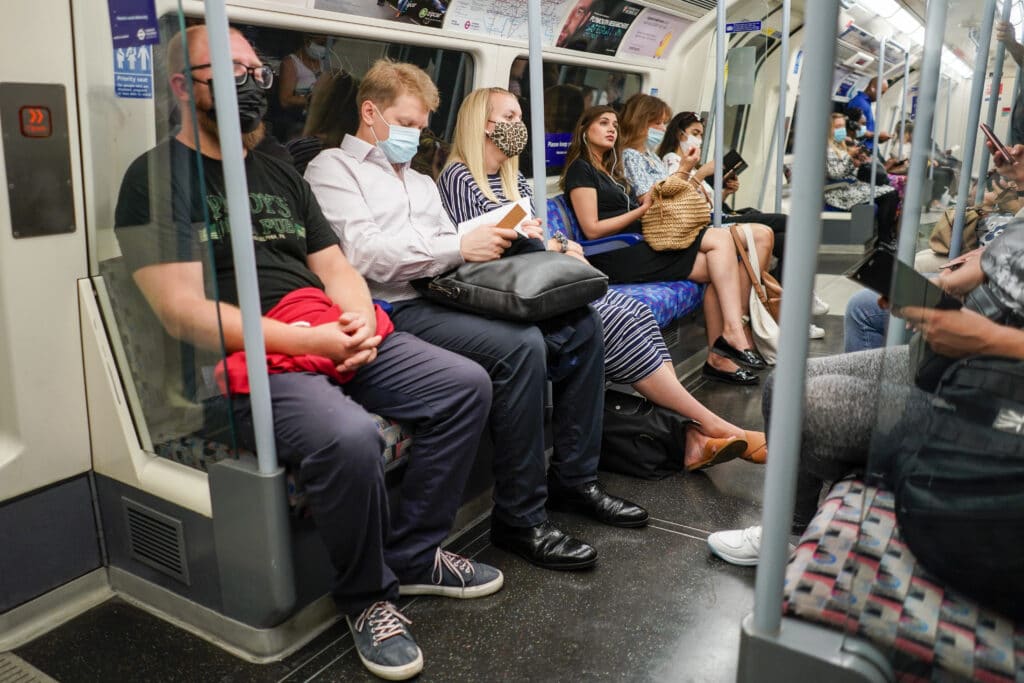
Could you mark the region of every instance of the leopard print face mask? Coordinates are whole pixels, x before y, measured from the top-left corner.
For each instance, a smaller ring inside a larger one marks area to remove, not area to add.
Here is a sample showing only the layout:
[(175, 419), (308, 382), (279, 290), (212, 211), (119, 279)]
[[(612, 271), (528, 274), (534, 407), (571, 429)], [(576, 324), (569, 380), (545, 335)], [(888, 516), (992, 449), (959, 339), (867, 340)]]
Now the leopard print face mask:
[(516, 157), (523, 152), (528, 140), (528, 131), (526, 125), (521, 121), (495, 121), (493, 132), (488, 135), (497, 148), (509, 158)]

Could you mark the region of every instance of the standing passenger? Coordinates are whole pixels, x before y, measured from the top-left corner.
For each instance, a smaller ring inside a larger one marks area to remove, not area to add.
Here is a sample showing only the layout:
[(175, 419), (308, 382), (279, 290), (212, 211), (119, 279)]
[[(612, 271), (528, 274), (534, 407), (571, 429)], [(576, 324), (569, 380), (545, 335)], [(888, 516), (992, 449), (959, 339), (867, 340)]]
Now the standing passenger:
[[(257, 277), (263, 313), (262, 325), (267, 353), (288, 365), (317, 366), (317, 370), (281, 370), (269, 377), (277, 452), (305, 490), (313, 516), (337, 574), (332, 593), (351, 630), (359, 657), (372, 673), (390, 679), (407, 679), (422, 670), (423, 657), (394, 603), (400, 593), (472, 598), (496, 592), (503, 584), (502, 572), (439, 548), (451, 528), (490, 404), (489, 378), (476, 364), (394, 329), (386, 314), (372, 304), (365, 281), (347, 260), (306, 183), (290, 166), (256, 151), (272, 75), (240, 33), (232, 31), (230, 41), (244, 142)], [(116, 209), (117, 236), (135, 281), (168, 333), (181, 341), (230, 354), (228, 378), (239, 444), (254, 450), (253, 422), (244, 370), (239, 384), (229, 370), (244, 348), (225, 202), (225, 183), (211, 81), (210, 57), (205, 26), (194, 26), (170, 42), (168, 58), (171, 89), (183, 111), (189, 112), (191, 79), (197, 119), (184, 115), (179, 133), (137, 159), (125, 173)], [(413, 439), (398, 504), (391, 515), (384, 481), (383, 442), (369, 409), (412, 425)], [(204, 282), (205, 254), (212, 255), (216, 283)], [(202, 179), (196, 168), (196, 154), (202, 155)], [(193, 68), (185, 69), (185, 49)]]
[[(326, 150), (310, 163), (305, 174), (347, 252), (368, 281), (375, 296), (393, 303), (395, 326), (476, 361), (490, 373), (495, 400), (489, 424), (494, 440), (495, 504), (491, 522), (491, 542), (539, 566), (554, 569), (579, 569), (594, 565), (598, 554), (592, 547), (563, 533), (548, 520), (544, 505), (575, 508), (602, 522), (623, 527), (644, 526), (649, 515), (632, 503), (608, 494), (597, 480), (603, 404), (603, 348), (598, 318), (589, 307), (558, 319), (534, 325), (487, 319), (420, 299), (409, 281), (443, 273), (465, 262), (489, 261), (501, 256), (518, 234), (491, 224), (460, 235), (445, 212), (434, 181), (408, 167), (430, 115), (439, 103), (438, 90), (422, 70), (412, 65), (381, 60), (365, 76), (358, 94), (360, 125), (357, 136), (346, 136), (339, 149)], [(554, 450), (549, 471), (544, 454), (544, 385), (550, 377), (554, 390)]]

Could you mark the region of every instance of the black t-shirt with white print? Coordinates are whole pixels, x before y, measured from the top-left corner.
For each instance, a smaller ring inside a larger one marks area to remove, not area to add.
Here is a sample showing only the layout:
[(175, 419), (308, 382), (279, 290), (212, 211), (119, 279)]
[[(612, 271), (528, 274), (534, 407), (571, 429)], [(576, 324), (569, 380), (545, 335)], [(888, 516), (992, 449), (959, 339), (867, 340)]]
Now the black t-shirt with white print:
[[(202, 179), (198, 173), (196, 152), (172, 138), (134, 160), (123, 178), (115, 213), (116, 234), (130, 272), (158, 263), (201, 261), (204, 265), (207, 295), (237, 306), (238, 300), (232, 254), (222, 162), (202, 156)], [(324, 288), (322, 281), (307, 267), (306, 255), (340, 244), (304, 179), (289, 165), (258, 151), (249, 151), (245, 160), (257, 276), (263, 314), (275, 306), (286, 294), (303, 287)]]

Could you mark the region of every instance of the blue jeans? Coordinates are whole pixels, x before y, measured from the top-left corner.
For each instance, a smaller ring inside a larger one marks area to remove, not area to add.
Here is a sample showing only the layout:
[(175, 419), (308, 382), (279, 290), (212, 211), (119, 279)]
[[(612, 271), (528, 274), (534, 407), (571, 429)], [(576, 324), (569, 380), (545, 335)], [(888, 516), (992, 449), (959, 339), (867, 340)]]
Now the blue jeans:
[(870, 290), (864, 289), (855, 294), (848, 302), (844, 319), (844, 351), (848, 353), (883, 347), (889, 317), (889, 313), (877, 304), (878, 295)]

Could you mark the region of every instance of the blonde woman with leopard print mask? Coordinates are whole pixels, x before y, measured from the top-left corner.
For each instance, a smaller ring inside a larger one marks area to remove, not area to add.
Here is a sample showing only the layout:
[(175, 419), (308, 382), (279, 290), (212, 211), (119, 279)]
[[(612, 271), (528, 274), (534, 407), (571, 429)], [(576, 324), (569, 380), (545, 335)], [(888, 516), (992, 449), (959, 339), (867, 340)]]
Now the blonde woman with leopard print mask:
[[(688, 470), (706, 467), (737, 457), (760, 463), (767, 457), (763, 432), (745, 431), (713, 413), (693, 398), (679, 382), (657, 323), (651, 311), (645, 304), (612, 289), (605, 296), (592, 304), (600, 317), (605, 334), (605, 378), (614, 383), (630, 385), (651, 401), (697, 421), (700, 425), (688, 430), (685, 444), (679, 444)], [(453, 222), (461, 223), (506, 204), (531, 196), (530, 187), (518, 168), (518, 156), (526, 147), (528, 136), (518, 99), (502, 87), (475, 90), (464, 101), (459, 112), (449, 159), (438, 180), (442, 201)], [(545, 245), (536, 239), (536, 248), (564, 252), (568, 255), (585, 261), (581, 246), (559, 234)]]

